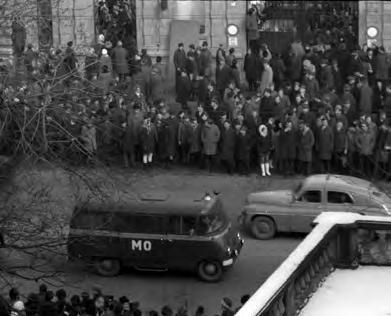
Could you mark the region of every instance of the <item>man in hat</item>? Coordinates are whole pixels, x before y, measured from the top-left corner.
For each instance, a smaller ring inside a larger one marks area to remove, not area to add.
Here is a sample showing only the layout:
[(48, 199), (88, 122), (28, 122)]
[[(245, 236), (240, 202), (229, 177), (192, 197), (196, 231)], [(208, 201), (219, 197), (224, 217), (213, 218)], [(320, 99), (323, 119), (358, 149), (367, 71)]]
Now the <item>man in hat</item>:
[(236, 137), (235, 132), (232, 127), (230, 121), (226, 120), (223, 123), (223, 127), (221, 131), (220, 154), (219, 158), (229, 174), (233, 173), (235, 166), (235, 162), (234, 157), (235, 159)]
[(174, 53), (174, 57), (173, 58), (175, 67), (176, 75), (176, 80), (175, 85), (177, 95), (179, 91), (179, 87), (178, 84), (182, 75), (182, 72), (184, 72), (186, 68), (187, 59), (186, 54), (184, 50), (184, 44), (179, 42), (178, 47)]
[(270, 88), (273, 84), (273, 71), (271, 67), (270, 66), (269, 62), (266, 57), (268, 53), (265, 49), (262, 54), (263, 60), (263, 70), (261, 76), (260, 85), (258, 89), (258, 90), (263, 96), (265, 89)]
[(123, 46), (122, 41), (118, 41), (117, 45), (113, 50), (112, 56), (113, 66), (115, 72), (119, 77), (120, 81), (123, 81), (128, 73), (129, 75), (128, 60), (128, 52)]
[(305, 176), (311, 174), (312, 156), (313, 147), (315, 143), (315, 139), (309, 123), (308, 121), (301, 121), (299, 125), (300, 129), (299, 128), (298, 149), (298, 159), (301, 165), (301, 171)]
[(373, 89), (369, 86), (368, 81), (366, 78), (361, 79), (357, 85), (357, 86), (359, 90), (359, 99), (358, 110), (360, 115), (371, 115), (372, 113), (373, 101)]
[(212, 55), (208, 48), (208, 44), (205, 40), (202, 44), (202, 46), (201, 51), (198, 59), (199, 63), (199, 76), (211, 77), (211, 73)]
[(212, 166), (214, 162), (217, 151), (217, 146), (220, 139), (220, 131), (217, 125), (213, 121), (212, 119), (208, 119), (205, 123), (201, 128), (201, 140), (203, 148), (204, 160), (204, 165), (209, 172), (212, 170)]
[(320, 63), (320, 67), (321, 67), (319, 75), (319, 80), (320, 88), (324, 91), (330, 90), (330, 89), (334, 88), (334, 78), (332, 72), (331, 66), (329, 64), (327, 59), (323, 58)]
[(328, 121), (324, 116), (321, 120), (321, 126), (318, 128), (316, 144), (316, 149), (318, 157), (321, 163), (321, 173), (330, 173), (330, 163), (332, 156), (334, 144), (334, 137), (333, 132), (329, 126)]
[(66, 47), (64, 61), (63, 61), (66, 71), (69, 73), (73, 72), (75, 70), (77, 61), (75, 53), (72, 47), (73, 46), (73, 42), (71, 41), (67, 43), (67, 49)]
[(389, 72), (391, 64), (390, 58), (387, 55), (383, 46), (378, 47), (378, 53), (375, 58), (375, 65), (376, 63), (375, 69), (376, 67), (375, 78), (377, 83), (379, 86), (379, 82), (383, 83), (381, 85), (383, 86), (385, 82), (389, 79)]

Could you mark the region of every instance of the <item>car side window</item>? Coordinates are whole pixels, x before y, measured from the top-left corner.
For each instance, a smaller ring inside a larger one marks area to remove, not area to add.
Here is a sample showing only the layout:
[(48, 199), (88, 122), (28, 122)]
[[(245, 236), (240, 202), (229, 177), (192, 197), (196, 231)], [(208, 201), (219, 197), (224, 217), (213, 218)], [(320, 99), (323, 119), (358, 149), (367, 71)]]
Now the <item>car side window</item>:
[(298, 201), (312, 203), (321, 203), (321, 191), (315, 190), (304, 191), (303, 194), (299, 197)]
[(327, 199), (328, 203), (339, 204), (353, 204), (353, 201), (351, 197), (347, 194), (343, 192), (332, 191), (328, 191), (327, 194)]

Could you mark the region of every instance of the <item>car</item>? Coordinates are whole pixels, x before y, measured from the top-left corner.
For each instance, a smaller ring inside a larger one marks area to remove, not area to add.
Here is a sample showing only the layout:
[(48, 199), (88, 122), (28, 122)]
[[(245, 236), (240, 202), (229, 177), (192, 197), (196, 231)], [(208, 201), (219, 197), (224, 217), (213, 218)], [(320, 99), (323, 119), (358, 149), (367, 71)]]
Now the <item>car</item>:
[(223, 272), (233, 265), (239, 255), (244, 242), (237, 228), (233, 227), (226, 214), (221, 199), (217, 196), (206, 195), (202, 198), (183, 193), (163, 194), (143, 194), (140, 198), (127, 202), (113, 202), (109, 203), (97, 202), (88, 202), (76, 206), (71, 219), (68, 240), (68, 255), (70, 259), (76, 259), (92, 264), (98, 274), (105, 276), (114, 276), (120, 273), (122, 267), (132, 267), (138, 270), (155, 271), (177, 270), (194, 271), (203, 281), (212, 282), (218, 281), (222, 278)]
[(252, 236), (258, 239), (271, 239), (279, 232), (295, 232), (306, 233), (311, 231), (312, 223), (316, 216), (323, 212), (331, 211), (336, 212), (353, 212), (365, 215), (372, 215), (391, 216), (391, 199), (371, 182), (358, 178), (350, 176), (330, 174), (319, 174), (310, 176), (301, 181), (294, 190), (283, 190), (256, 192), (248, 195), (244, 208), (238, 220), (240, 224), (251, 231)]

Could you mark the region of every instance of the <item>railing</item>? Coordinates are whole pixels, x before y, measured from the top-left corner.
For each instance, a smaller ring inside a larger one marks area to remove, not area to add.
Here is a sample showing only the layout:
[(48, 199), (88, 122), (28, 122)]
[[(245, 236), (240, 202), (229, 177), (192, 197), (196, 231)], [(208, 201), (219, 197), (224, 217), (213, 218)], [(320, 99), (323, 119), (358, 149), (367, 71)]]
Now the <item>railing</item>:
[(354, 214), (334, 213), (329, 214), (322, 214), (319, 218), (319, 223), (313, 230), (250, 299), (236, 315), (241, 316), (290, 316), (297, 315), (331, 272), (336, 268), (357, 268), (359, 264), (366, 264), (389, 265), (391, 261), (391, 252), (387, 253), (389, 242), (387, 236), (391, 234), (391, 219), (379, 217), (367, 217)]

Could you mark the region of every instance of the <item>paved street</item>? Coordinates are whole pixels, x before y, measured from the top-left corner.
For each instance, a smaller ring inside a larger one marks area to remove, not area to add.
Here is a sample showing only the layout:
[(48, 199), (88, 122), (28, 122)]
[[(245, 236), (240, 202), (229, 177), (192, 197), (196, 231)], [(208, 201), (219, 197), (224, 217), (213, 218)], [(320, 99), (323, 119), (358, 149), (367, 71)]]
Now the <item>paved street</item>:
[[(115, 278), (102, 278), (88, 271), (82, 265), (74, 264), (64, 264), (61, 260), (49, 268), (66, 270), (63, 281), (69, 293), (79, 293), (84, 290), (89, 290), (95, 286), (99, 286), (106, 294), (118, 296), (125, 295), (141, 302), (145, 309), (158, 308), (167, 303), (176, 306), (187, 303), (190, 308), (195, 309), (198, 304), (204, 304), (211, 313), (218, 312), (220, 299), (225, 296), (232, 298), (235, 304), (239, 304), (240, 295), (255, 291), (301, 240), (302, 236), (280, 236), (276, 239), (271, 241), (259, 241), (245, 235), (245, 245), (237, 262), (220, 283), (214, 284), (203, 283), (194, 276), (174, 273), (144, 273), (129, 271)], [(220, 191), (231, 220), (236, 222), (237, 217), (241, 210), (245, 196), (251, 191), (264, 189), (290, 188), (298, 179), (270, 178), (261, 178), (255, 175), (248, 177), (231, 176), (219, 174), (210, 175), (188, 171), (169, 171), (155, 170), (135, 174), (121, 170), (110, 170), (111, 177), (116, 180), (116, 189), (129, 192), (129, 187), (134, 192), (156, 191), (163, 190), (175, 193), (183, 190), (197, 192), (202, 196), (205, 192)], [(37, 288), (36, 282), (18, 281), (20, 288), (24, 294)], [(61, 180), (53, 185), (55, 195), (62, 195), (70, 190), (69, 186), (60, 185)], [(46, 174), (42, 179), (53, 179), (57, 178)]]

